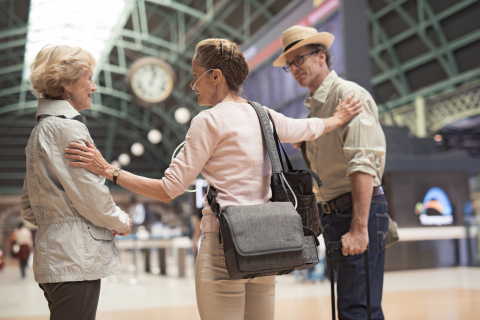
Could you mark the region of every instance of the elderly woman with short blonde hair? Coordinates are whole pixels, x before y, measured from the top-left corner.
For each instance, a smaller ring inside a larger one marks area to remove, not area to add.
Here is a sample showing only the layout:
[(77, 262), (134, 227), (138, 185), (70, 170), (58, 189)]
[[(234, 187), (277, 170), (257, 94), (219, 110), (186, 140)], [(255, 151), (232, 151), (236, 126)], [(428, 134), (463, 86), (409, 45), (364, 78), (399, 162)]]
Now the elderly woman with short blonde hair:
[(127, 235), (131, 227), (131, 220), (128, 215), (115, 205), (107, 187), (104, 185), (105, 179), (82, 168), (70, 166), (64, 150), (72, 140), (84, 145), (88, 142), (93, 143), (86, 126), (86, 120), (78, 111), (91, 108), (93, 92), (97, 90), (93, 80), (94, 59), (89, 51), (60, 44), (59, 46), (45, 46), (39, 53), (30, 68), (33, 88), (39, 97), (36, 116), (37, 124), (31, 133), (26, 150), (26, 175), (20, 205), (21, 214), (24, 219), (38, 227), (35, 242), (34, 263), (33, 268), (36, 281), (44, 292), (51, 314), (50, 319), (95, 319), (100, 290), (101, 279), (112, 275), (120, 271), (120, 265), (113, 240), (116, 233)]

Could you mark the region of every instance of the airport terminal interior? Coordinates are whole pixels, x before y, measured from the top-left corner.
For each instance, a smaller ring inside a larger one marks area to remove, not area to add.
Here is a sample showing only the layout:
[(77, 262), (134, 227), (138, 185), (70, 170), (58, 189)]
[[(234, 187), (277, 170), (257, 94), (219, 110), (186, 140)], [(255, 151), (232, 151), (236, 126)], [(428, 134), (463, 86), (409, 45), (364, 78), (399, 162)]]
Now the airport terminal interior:
[[(94, 92), (91, 110), (82, 110), (90, 135), (107, 162), (128, 172), (153, 179), (161, 179), (181, 148), (193, 118), (208, 107), (198, 105), (196, 93), (192, 89), (192, 60), (197, 43), (208, 38), (228, 39), (238, 44), (248, 64), (249, 73), (243, 85), (242, 97), (257, 102), (289, 117), (300, 119), (309, 117), (309, 110), (303, 103), (310, 89), (299, 86), (292, 75), (272, 63), (283, 53), (282, 32), (295, 24), (334, 34), (332, 69), (342, 78), (357, 83), (368, 91), (378, 107), (378, 119), (386, 138), (386, 163), (381, 183), (388, 203), (388, 213), (397, 228), (399, 240), (386, 248), (382, 307), (387, 320), (421, 319), (472, 320), (480, 317), (480, 0), (0, 0), (0, 320), (49, 320), (48, 304), (33, 275), (34, 253), (29, 255), (23, 276), (21, 272), (17, 234), (22, 221), (35, 242), (38, 227), (23, 220), (19, 205), (27, 169), (26, 146), (36, 122), (38, 99), (30, 80), (30, 67), (39, 51), (47, 45), (67, 45), (87, 49), (97, 61), (92, 76), (98, 90)], [(116, 205), (133, 219), (130, 235), (116, 237), (113, 243), (121, 264), (121, 272), (102, 279), (96, 319), (200, 320), (195, 293), (195, 263), (202, 236), (200, 225), (208, 183), (200, 174), (188, 187), (189, 191), (167, 203), (131, 192), (107, 179), (105, 183)], [(319, 263), (310, 269), (277, 276), (275, 290), (275, 320), (331, 319), (330, 277), (324, 242), (320, 235)], [(295, 168), (307, 168), (302, 153), (289, 143), (283, 143), (285, 150)]]

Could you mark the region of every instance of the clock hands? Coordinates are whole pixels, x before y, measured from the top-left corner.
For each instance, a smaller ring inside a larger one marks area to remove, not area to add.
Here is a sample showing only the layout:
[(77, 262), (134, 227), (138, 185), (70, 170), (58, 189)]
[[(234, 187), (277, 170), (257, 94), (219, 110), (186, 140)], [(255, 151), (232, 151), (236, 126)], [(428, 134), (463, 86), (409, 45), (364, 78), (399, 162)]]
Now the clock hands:
[(152, 74), (150, 82), (150, 85), (152, 85), (156, 76), (157, 72), (156, 68), (153, 64), (151, 67)]

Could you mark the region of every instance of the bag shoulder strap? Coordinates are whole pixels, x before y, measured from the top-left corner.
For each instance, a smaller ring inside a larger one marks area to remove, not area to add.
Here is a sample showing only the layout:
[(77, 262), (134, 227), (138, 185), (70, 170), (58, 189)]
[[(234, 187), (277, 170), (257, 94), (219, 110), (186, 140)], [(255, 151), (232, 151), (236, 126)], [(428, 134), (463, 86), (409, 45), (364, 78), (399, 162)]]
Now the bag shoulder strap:
[[(293, 167), (284, 148), (279, 139), (273, 119), (270, 114), (268, 114), (269, 118), (271, 121), (273, 126), (273, 130), (275, 142), (278, 147), (277, 148), (280, 159), (280, 162), (283, 169), (283, 163), (280, 150), (280, 147), (283, 152), (283, 154), (287, 163), (287, 167), (289, 171), (294, 171)], [(317, 183), (320, 188), (323, 184), (322, 182), (318, 176), (313, 170), (309, 169), (297, 169), (299, 170), (294, 170), (300, 172), (308, 172)]]
[(283, 172), (280, 160), (278, 156), (279, 152), (276, 145), (270, 124), (269, 118), (267, 113), (263, 107), (259, 103), (251, 101), (247, 101), (255, 110), (258, 116), (262, 130), (262, 132), (266, 142), (267, 149), (272, 166), (272, 170), (273, 180), (276, 185), (281, 184), (280, 174)]
[[(268, 113), (265, 110), (259, 103), (251, 101), (247, 101), (255, 110), (259, 119), (263, 135), (265, 139), (268, 152), (272, 167), (272, 172), (273, 182), (276, 186), (280, 185), (286, 190), (282, 180), (280, 176), (283, 172), (282, 166), (280, 160), (280, 152), (275, 142), (274, 135), (270, 126), (270, 122)], [(220, 212), (220, 208), (218, 203), (216, 200), (217, 193), (215, 188), (210, 184), (207, 194), (207, 200), (209, 204), (217, 216)]]

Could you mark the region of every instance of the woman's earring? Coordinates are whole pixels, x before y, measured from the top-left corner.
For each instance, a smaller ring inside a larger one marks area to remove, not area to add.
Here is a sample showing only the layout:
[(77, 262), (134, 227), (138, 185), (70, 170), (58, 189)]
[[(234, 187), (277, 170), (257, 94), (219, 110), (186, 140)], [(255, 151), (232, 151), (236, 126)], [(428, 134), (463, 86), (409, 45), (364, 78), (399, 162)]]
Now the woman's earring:
[(71, 99), (70, 98), (69, 93), (67, 93), (67, 100)]

